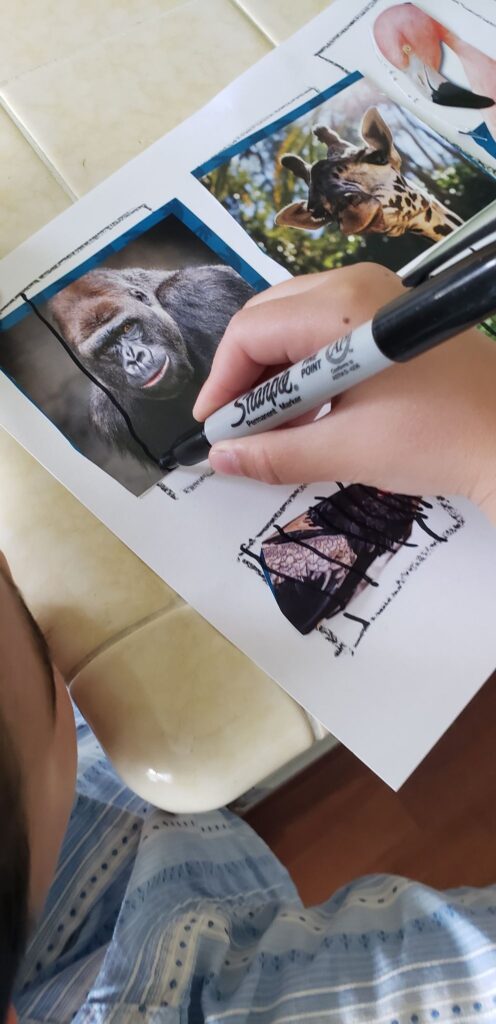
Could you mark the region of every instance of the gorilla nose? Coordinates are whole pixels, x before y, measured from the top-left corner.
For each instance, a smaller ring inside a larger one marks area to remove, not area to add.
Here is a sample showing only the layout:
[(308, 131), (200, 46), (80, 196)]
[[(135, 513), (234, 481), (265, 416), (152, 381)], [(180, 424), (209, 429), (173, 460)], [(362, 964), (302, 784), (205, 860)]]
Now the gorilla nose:
[(126, 358), (130, 364), (135, 363), (139, 364), (144, 362), (149, 354), (142, 348), (138, 348), (130, 345), (128, 345), (126, 349)]

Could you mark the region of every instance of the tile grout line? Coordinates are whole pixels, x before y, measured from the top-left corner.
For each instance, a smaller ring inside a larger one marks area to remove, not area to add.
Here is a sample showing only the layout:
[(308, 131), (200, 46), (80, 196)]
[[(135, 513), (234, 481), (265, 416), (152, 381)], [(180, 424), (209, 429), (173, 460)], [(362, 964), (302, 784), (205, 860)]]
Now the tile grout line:
[[(73, 189), (32, 133), (11, 106), (4, 94), (4, 88), (18, 77), (22, 78), (25, 74), (29, 75), (34, 71), (47, 66), (53, 62), (49, 61), (29, 71), (13, 78), (0, 82), (0, 107), (15, 125), (27, 143), (47, 169), (52, 177), (72, 202), (77, 202), (81, 197)], [(227, 0), (272, 46), (278, 45), (257, 19), (253, 17), (244, 5), (243, 0)], [(146, 18), (135, 23), (134, 27), (156, 20), (155, 18)], [(172, 14), (177, 8), (173, 8), (162, 13), (158, 19), (165, 18)], [(197, 0), (187, 0), (178, 6), (187, 8), (190, 4), (194, 4)], [(115, 35), (126, 34), (127, 30)], [(82, 52), (87, 47), (83, 47), (78, 53)]]
[[(0, 79), (0, 96), (5, 88), (25, 78), (59, 63), (70, 61), (80, 56), (87, 50), (93, 50), (121, 37), (126, 37), (131, 31), (175, 15), (180, 10), (195, 6), (201, 0), (176, 0), (176, 6), (161, 12), (131, 23), (127, 27), (122, 27), (115, 32), (103, 36), (96, 42), (86, 43), (75, 48), (71, 52), (60, 57), (52, 57), (4, 79)], [(272, 45), (277, 45), (263, 25), (255, 18), (245, 6), (243, 0), (227, 0), (227, 3), (233, 6), (251, 26), (256, 28)]]
[(4, 90), (14, 83), (62, 61), (70, 61), (80, 56), (87, 50), (92, 50), (104, 45), (111, 40), (123, 38), (131, 31), (144, 25), (167, 18), (183, 7), (187, 8), (198, 0), (184, 0), (175, 7), (164, 11), (160, 14), (138, 20), (131, 25), (116, 32), (105, 36), (97, 42), (78, 47), (70, 54), (61, 58), (52, 58), (14, 76), (0, 81), (0, 106), (15, 125), (28, 143), (62, 189), (72, 202), (77, 202), (81, 197), (71, 186), (22, 120), (15, 112), (4, 94)]
[(92, 662), (112, 648), (147, 626), (176, 611), (191, 607), (182, 602), (172, 606), (167, 604), (119, 630), (98, 645), (90, 652), (76, 663), (67, 673), (67, 680), (69, 687), (78, 674), (89, 666)]
[(54, 164), (32, 134), (10, 106), (0, 91), (0, 106), (4, 112), (14, 124), (30, 147), (71, 201), (74, 202), (79, 198)]
[(160, 14), (155, 14), (129, 22), (127, 26), (121, 27), (115, 31), (100, 37), (97, 42), (91, 41), (75, 47), (68, 53), (61, 56), (53, 56), (23, 70), (17, 72), (5, 79), (0, 79), (0, 92), (6, 87), (26, 77), (50, 67), (55, 64), (71, 60), (83, 54), (85, 50), (104, 45), (116, 38), (125, 36), (134, 30), (154, 21), (168, 16), (181, 8), (194, 4), (199, 0), (176, 0), (176, 6), (161, 12)]
[(272, 37), (269, 32), (257, 18), (251, 13), (242, 0), (231, 0), (231, 2), (261, 33), (273, 46), (278, 46), (277, 40)]

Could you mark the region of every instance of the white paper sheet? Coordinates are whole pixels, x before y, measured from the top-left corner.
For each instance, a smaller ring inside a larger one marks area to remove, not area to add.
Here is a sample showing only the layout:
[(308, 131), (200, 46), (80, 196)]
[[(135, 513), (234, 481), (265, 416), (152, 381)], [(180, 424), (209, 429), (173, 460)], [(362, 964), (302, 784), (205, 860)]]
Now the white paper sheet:
[[(491, 673), (495, 660), (496, 538), (485, 518), (466, 501), (430, 498), (426, 521), (430, 534), (415, 521), (404, 545), (388, 558), (376, 556), (367, 572), (372, 581), (356, 590), (343, 613), (325, 619), (304, 637), (283, 616), (247, 548), (257, 556), (276, 523), (284, 527), (324, 497), (339, 493), (335, 484), (320, 483), (304, 488), (272, 488), (252, 482), (205, 475), (205, 466), (176, 472), (138, 497), (102, 469), (79, 453), (43, 412), (7, 376), (0, 375), (0, 423), (141, 558), (394, 788), (399, 787)], [(390, 5), (383, 1), (336, 0), (332, 7), (217, 97), (209, 106), (136, 159), (2, 261), (0, 268), (2, 312), (0, 352), (25, 330), (34, 313), (13, 324), (26, 308), (21, 293), (41, 308), (60, 288), (100, 264), (105, 249), (104, 265), (127, 266), (124, 245), (142, 243), (150, 267), (142, 223), (160, 210), (159, 225), (172, 213), (196, 239), (198, 222), (204, 245), (256, 285), (285, 279), (290, 271), (269, 257), (192, 173), (220, 151), (318, 100), (358, 69), (402, 106), (441, 128), (432, 104), (409, 101), (374, 54), (370, 34), (371, 17)], [(472, 0), (472, 11), (452, 0), (443, 5), (443, 19), (486, 53), (496, 52), (496, 33), (491, 0)], [(496, 163), (490, 153), (444, 120), (442, 133), (488, 169)], [(421, 8), (435, 13), (432, 0)], [(193, 260), (203, 262), (200, 247)]]

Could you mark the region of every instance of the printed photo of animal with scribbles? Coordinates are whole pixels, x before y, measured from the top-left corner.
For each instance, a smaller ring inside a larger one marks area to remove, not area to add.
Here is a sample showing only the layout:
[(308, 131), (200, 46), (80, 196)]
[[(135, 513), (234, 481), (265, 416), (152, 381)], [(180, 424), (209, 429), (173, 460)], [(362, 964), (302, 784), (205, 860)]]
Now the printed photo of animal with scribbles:
[[(238, 561), (263, 578), (284, 617), (304, 636), (317, 631), (333, 646), (335, 656), (356, 651), (372, 624), (384, 614), (416, 571), (421, 570), (432, 553), (464, 526), (463, 518), (447, 499), (440, 497), (430, 499), (387, 492), (371, 486), (337, 483), (324, 495), (315, 495), (309, 504), (309, 488), (302, 484), (255, 535), (240, 546)], [(384, 573), (392, 562), (392, 571), (386, 581)]]
[(261, 130), (220, 157), (221, 162), (200, 179), (265, 252), (294, 275), (325, 270), (365, 260), (375, 261), (397, 271), (496, 199), (496, 180), (420, 120), (393, 102), (366, 78), (360, 78), (323, 102), (318, 100), (298, 116), (298, 111)]

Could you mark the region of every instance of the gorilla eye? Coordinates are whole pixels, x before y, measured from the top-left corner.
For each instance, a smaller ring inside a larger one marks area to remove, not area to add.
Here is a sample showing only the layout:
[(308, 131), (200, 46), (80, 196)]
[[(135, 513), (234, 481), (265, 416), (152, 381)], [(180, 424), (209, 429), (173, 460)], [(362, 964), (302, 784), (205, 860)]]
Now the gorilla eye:
[(132, 324), (128, 322), (122, 326), (122, 332), (125, 333), (129, 333), (132, 329)]
[(139, 291), (135, 291), (132, 293), (133, 297), (142, 302), (146, 302), (147, 301), (147, 297), (143, 292)]

